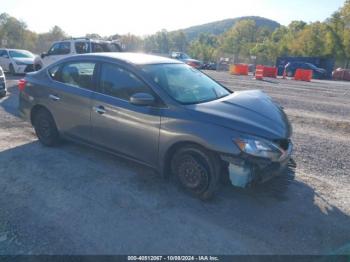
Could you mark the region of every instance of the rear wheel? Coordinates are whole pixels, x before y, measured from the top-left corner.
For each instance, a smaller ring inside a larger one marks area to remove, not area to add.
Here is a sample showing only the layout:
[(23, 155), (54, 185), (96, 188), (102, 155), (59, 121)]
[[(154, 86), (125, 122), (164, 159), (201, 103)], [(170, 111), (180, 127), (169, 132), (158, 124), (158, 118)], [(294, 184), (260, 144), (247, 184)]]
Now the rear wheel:
[(51, 147), (56, 145), (60, 143), (59, 133), (55, 124), (54, 120), (51, 115), (47, 110), (42, 109), (35, 113), (33, 120), (33, 123), (36, 134), (39, 139), (40, 142), (46, 146), (50, 146)]
[(196, 145), (189, 145), (181, 148), (175, 152), (171, 161), (171, 168), (173, 175), (181, 186), (187, 191), (195, 195), (201, 199), (206, 200), (212, 198), (219, 186), (220, 168), (220, 162), (214, 154)]

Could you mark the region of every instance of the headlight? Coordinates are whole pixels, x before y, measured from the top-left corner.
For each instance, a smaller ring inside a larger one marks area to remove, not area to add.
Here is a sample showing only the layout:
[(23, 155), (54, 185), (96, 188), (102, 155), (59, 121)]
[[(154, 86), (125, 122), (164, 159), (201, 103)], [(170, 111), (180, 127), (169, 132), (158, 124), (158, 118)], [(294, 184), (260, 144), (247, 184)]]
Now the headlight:
[(248, 154), (253, 156), (267, 158), (276, 161), (280, 159), (284, 152), (279, 146), (269, 141), (263, 139), (251, 137), (252, 138), (239, 138), (234, 140), (235, 144), (244, 152)]
[(26, 65), (26, 63), (18, 61), (15, 61), (16, 65)]

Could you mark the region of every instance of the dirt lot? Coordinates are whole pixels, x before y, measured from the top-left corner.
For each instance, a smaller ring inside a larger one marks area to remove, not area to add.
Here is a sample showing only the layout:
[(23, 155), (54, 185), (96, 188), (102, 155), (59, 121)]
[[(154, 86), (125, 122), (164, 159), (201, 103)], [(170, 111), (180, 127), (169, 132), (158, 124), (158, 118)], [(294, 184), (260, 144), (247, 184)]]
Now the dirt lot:
[(17, 91), (14, 79), (8, 81), (9, 95), (0, 100), (0, 254), (305, 254), (350, 253), (350, 83), (325, 81), (306, 83), (284, 80), (255, 81), (248, 77), (235, 77), (222, 72), (209, 72), (213, 77), (234, 90), (263, 89), (284, 107), (294, 127), (295, 159), (297, 166), (296, 171), (255, 189), (243, 190), (225, 186), (216, 199), (208, 203), (204, 203), (181, 192), (174, 186), (143, 167), (119, 158), (68, 142), (57, 148), (46, 148), (39, 144), (30, 125), (17, 118)]

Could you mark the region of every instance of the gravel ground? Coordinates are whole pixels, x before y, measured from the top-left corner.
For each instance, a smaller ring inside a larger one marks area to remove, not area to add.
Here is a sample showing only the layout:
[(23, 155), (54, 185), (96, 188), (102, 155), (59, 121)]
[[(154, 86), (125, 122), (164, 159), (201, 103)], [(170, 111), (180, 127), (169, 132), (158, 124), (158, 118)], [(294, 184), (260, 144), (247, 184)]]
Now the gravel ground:
[(72, 143), (66, 143), (57, 148), (47, 148), (40, 145), (29, 124), (23, 122), (17, 116), (17, 91), (14, 78), (8, 81), (9, 95), (0, 101), (0, 254), (306, 254), (350, 253), (350, 162), (349, 158), (350, 146), (350, 83), (325, 81), (315, 81), (309, 83), (278, 79), (270, 79), (266, 81), (256, 81), (248, 77), (235, 77), (223, 72), (208, 72), (211, 76), (234, 90), (263, 89), (284, 107), (293, 125), (295, 149), (294, 158), (297, 164), (296, 170), (290, 170), (289, 174), (275, 179), (255, 189), (243, 190), (225, 186), (213, 201), (204, 203), (185, 194), (170, 183), (160, 178), (151, 171), (128, 161)]

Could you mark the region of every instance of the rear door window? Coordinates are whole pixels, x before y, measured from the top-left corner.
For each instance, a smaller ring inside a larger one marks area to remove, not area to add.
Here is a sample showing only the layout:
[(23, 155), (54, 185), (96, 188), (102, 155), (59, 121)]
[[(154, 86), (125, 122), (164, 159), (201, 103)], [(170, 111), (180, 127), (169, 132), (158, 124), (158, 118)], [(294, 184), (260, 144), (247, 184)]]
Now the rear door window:
[(76, 42), (75, 45), (76, 53), (79, 54), (89, 53), (90, 51), (90, 43), (88, 42)]
[(48, 72), (50, 76), (53, 80), (60, 81), (60, 70), (59, 72), (60, 66), (58, 65), (56, 66), (55, 66), (49, 69)]
[(95, 72), (96, 64), (95, 62), (87, 62), (73, 62), (67, 63), (62, 66), (53, 67), (48, 71), (51, 78), (55, 80), (63, 83), (68, 85), (82, 88), (92, 90), (94, 89), (93, 81), (93, 77)]

